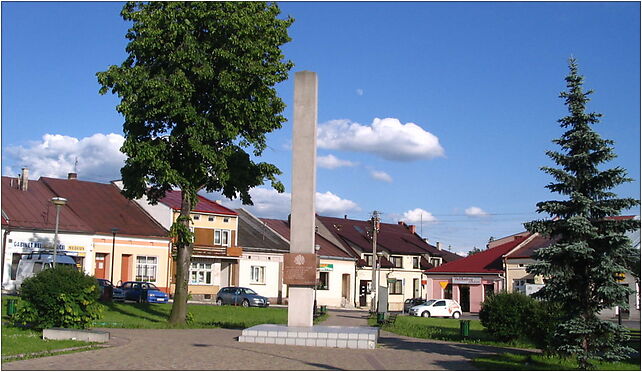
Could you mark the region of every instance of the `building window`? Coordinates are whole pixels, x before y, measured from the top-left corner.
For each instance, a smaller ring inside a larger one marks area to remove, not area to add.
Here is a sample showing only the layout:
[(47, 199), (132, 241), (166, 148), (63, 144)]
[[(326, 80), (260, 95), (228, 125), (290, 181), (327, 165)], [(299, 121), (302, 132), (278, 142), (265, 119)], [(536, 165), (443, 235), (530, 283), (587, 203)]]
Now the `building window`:
[(452, 299), (452, 286), (449, 282), (446, 287), (443, 291), (443, 298), (448, 299)]
[(228, 223), (229, 222), (229, 218), (224, 218), (223, 221), (224, 223)]
[(493, 295), (494, 293), (494, 285), (492, 284), (484, 284), (484, 297), (485, 299)]
[(11, 280), (16, 280), (16, 277), (18, 264), (22, 257), (22, 254), (18, 253), (13, 253), (12, 258), (11, 271), (10, 276)]
[(329, 288), (329, 272), (320, 272), (319, 274), (319, 278), (317, 286), (318, 291), (319, 290), (328, 290)]
[(403, 294), (403, 281), (398, 279), (393, 282), (389, 282), (388, 284), (389, 294), (393, 295), (402, 294)]
[(260, 284), (264, 284), (265, 282), (265, 267), (261, 266), (251, 266), (251, 283)]
[(217, 245), (229, 246), (230, 238), (230, 230), (215, 230), (214, 233), (214, 244)]
[(372, 254), (364, 254), (364, 258), (367, 267), (371, 267), (373, 266), (372, 259)]
[(212, 263), (202, 260), (197, 261), (190, 262), (190, 284), (212, 284)]
[(193, 220), (200, 220), (200, 216), (198, 215), (193, 215)]
[(208, 222), (209, 221), (211, 222), (215, 220), (215, 217), (213, 216), (209, 216), (208, 218)]
[(402, 268), (403, 266), (403, 258), (399, 256), (391, 256), (391, 261), (393, 264), (395, 268)]
[(413, 257), (413, 269), (418, 269), (420, 268), (419, 263), (420, 265), (420, 257)]
[(141, 281), (156, 282), (157, 268), (157, 257), (145, 256), (136, 256), (136, 281)]
[(434, 267), (436, 267), (440, 265), (441, 263), (441, 259), (439, 258), (430, 258), (430, 264)]

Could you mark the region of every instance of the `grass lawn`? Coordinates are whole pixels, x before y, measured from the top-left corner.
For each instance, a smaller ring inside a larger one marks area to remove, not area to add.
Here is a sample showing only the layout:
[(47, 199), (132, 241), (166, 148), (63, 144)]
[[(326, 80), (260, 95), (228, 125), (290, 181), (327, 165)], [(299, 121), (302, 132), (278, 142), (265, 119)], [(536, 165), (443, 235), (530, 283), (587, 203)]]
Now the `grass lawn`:
[[(577, 362), (573, 359), (565, 359), (557, 357), (548, 357), (540, 355), (520, 355), (508, 353), (478, 358), (473, 360), (473, 364), (480, 369), (491, 370), (577, 370)], [(636, 360), (633, 359), (623, 362), (612, 363), (608, 362), (595, 362), (595, 368), (598, 370), (640, 370), (640, 358)]]
[[(536, 348), (531, 342), (525, 339), (508, 343), (495, 340), (491, 335), (487, 333), (479, 320), (470, 320), (469, 337), (464, 339), (460, 334), (460, 320), (447, 318), (426, 318), (402, 315), (398, 315), (394, 325), (384, 325), (381, 329), (394, 333), (417, 338), (442, 340), (490, 345), (497, 346), (505, 346), (523, 348)], [(371, 318), (368, 323), (373, 326), (376, 325), (376, 319)]]
[[(188, 304), (188, 312), (193, 314), (193, 322), (181, 328), (230, 328), (241, 329), (260, 324), (287, 324), (287, 308), (277, 308), (273, 307), (263, 308), (231, 306), (223, 306)], [(153, 304), (121, 303), (113, 302), (105, 304), (106, 308), (101, 319), (93, 323), (95, 327), (120, 328), (171, 328), (167, 321), (173, 304)]]
[(87, 346), (94, 344), (80, 341), (64, 340), (42, 340), (42, 332), (10, 326), (3, 323), (1, 335), (2, 343), (2, 348), (1, 352), (3, 359), (9, 356), (16, 356), (22, 354), (26, 354), (37, 353), (74, 347)]

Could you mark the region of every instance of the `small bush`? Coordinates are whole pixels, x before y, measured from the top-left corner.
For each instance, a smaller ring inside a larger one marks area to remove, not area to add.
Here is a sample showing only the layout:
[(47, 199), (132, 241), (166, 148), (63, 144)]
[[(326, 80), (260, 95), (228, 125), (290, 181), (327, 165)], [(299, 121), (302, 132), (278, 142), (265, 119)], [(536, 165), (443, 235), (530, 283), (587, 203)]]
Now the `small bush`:
[(525, 332), (527, 321), (526, 316), (534, 305), (535, 300), (521, 293), (507, 293), (503, 292), (489, 297), (483, 302), (479, 315), (480, 320), (483, 326), (486, 327), (489, 333), (499, 340), (504, 342), (516, 340), (526, 333)]
[(554, 335), (556, 329), (562, 318), (561, 307), (557, 304), (544, 301), (534, 301), (532, 306), (525, 312), (526, 328), (526, 332), (528, 336), (538, 348), (542, 349), (547, 354), (555, 354), (556, 345), (559, 340)]
[(54, 327), (77, 328), (87, 328), (91, 322), (99, 318), (104, 307), (98, 303), (100, 292), (96, 279), (77, 270), (60, 265), (55, 268), (44, 270), (33, 277), (26, 279), (21, 286), (20, 293), (22, 300), (17, 312), (14, 317), (14, 322), (40, 329)]

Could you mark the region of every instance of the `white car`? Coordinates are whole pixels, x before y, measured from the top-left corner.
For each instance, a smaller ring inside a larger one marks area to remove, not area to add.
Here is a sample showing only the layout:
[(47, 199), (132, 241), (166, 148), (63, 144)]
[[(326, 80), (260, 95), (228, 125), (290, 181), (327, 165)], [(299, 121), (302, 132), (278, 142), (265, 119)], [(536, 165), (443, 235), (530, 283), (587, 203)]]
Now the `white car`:
[(451, 317), (457, 319), (461, 316), (462, 312), (460, 305), (456, 301), (449, 299), (432, 299), (411, 308), (410, 307), (409, 314), (413, 316), (430, 317)]

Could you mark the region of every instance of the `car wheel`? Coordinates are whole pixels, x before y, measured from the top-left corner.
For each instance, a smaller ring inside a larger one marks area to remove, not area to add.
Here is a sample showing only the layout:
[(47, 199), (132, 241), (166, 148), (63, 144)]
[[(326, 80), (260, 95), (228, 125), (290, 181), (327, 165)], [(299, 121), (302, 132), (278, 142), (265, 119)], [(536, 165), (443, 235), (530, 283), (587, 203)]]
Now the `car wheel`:
[(245, 307), (249, 307), (250, 305), (249, 301), (246, 298), (244, 301), (243, 299), (242, 306)]
[(223, 304), (223, 302), (221, 298), (219, 298), (216, 300), (216, 303), (218, 306), (222, 306)]
[(430, 313), (428, 311), (424, 311), (421, 315), (422, 317), (426, 317), (426, 318), (430, 317)]
[(459, 319), (461, 314), (458, 312), (454, 312), (452, 315), (453, 318), (455, 319)]

